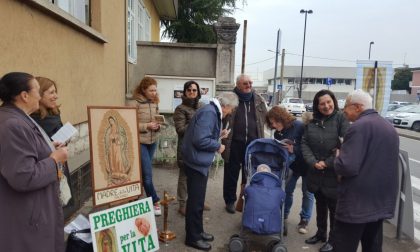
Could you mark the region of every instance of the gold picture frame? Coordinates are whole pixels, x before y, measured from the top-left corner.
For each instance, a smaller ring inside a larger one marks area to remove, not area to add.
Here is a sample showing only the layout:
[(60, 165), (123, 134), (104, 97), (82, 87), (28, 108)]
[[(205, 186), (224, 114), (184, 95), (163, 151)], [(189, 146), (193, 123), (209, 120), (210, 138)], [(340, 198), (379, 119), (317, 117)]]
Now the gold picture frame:
[(88, 106), (88, 119), (90, 148), (93, 206), (96, 206), (118, 202), (125, 202), (131, 199), (137, 198), (142, 195), (141, 158), (139, 143), (138, 122), (136, 107), (95, 106)]

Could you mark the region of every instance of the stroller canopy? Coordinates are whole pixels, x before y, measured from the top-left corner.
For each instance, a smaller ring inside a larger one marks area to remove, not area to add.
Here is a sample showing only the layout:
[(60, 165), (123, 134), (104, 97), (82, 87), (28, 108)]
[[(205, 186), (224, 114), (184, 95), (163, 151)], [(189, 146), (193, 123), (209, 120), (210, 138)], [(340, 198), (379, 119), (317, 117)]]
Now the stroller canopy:
[(245, 159), (245, 165), (249, 173), (248, 175), (252, 175), (256, 172), (256, 168), (261, 164), (265, 164), (269, 166), (271, 170), (276, 172), (282, 171), (283, 168), (287, 168), (288, 153), (286, 149), (279, 143), (272, 139), (267, 139), (257, 139), (251, 142), (248, 146), (246, 150)]

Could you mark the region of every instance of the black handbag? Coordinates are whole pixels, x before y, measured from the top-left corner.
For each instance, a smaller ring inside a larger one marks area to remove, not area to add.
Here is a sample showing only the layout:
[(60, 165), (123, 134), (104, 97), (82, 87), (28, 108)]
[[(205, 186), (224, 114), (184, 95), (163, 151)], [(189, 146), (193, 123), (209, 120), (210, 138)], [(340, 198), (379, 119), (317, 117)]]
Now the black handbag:
[(78, 233), (90, 233), (90, 229), (84, 229), (75, 231), (77, 230), (72, 231), (68, 237), (67, 242), (66, 248), (66, 252), (93, 252), (93, 245), (92, 243), (88, 243), (82, 240), (75, 235)]

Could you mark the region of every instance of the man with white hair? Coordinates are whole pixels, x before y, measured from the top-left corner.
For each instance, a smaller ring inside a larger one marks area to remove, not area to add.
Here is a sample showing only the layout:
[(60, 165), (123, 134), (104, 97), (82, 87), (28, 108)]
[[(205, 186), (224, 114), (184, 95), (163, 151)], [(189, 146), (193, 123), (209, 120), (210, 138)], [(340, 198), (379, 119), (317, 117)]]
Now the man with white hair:
[(356, 252), (360, 240), (362, 245), (362, 251), (377, 252), (382, 251), (383, 229), (383, 220), (393, 218), (394, 214), (398, 189), (398, 171), (399, 137), (394, 127), (377, 113), (372, 107), (372, 99), (369, 94), (361, 90), (356, 90), (348, 95), (344, 109), (345, 116), (353, 123), (346, 133), (341, 149), (337, 153), (334, 166), (336, 174), (341, 178), (338, 188), (338, 195), (334, 228), (332, 241), (335, 251), (344, 252)]
[(203, 211), (209, 170), (211, 166), (216, 152), (221, 153), (225, 150), (225, 145), (219, 143), (219, 139), (227, 136), (227, 130), (222, 130), (222, 119), (231, 113), (238, 106), (238, 99), (235, 94), (226, 92), (221, 94), (215, 99), (197, 111), (191, 120), (185, 132), (182, 147), (182, 153), (187, 180), (187, 191), (188, 195), (186, 209), (186, 237), (185, 244), (194, 248), (207, 251), (211, 249), (211, 245), (207, 242), (215, 240), (212, 234), (204, 232), (203, 225)]

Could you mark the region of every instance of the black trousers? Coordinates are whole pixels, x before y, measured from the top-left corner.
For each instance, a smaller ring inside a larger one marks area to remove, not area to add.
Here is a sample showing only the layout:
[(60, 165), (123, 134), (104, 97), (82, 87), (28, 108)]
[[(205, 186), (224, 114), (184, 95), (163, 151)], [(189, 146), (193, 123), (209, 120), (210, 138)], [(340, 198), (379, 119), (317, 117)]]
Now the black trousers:
[(186, 231), (186, 242), (194, 242), (202, 239), (200, 234), (204, 231), (203, 228), (203, 213), (206, 191), (208, 177), (197, 171), (192, 169), (184, 164), (185, 170), (187, 177), (187, 191), (188, 195), (186, 209), (185, 225)]
[(226, 204), (233, 204), (237, 199), (237, 194), (236, 196), (237, 188), (237, 184), (240, 171), (242, 167), (242, 184), (246, 184), (245, 163), (245, 153), (247, 144), (240, 142), (232, 140), (230, 148), (230, 153), (229, 162), (225, 162), (224, 168), (223, 191), (223, 197)]
[(328, 217), (329, 215), (330, 227), (329, 236), (331, 240), (331, 238), (332, 232), (334, 228), (335, 219), (334, 216), (335, 216), (336, 204), (337, 203), (336, 199), (329, 198), (324, 195), (321, 191), (319, 191), (314, 194), (316, 201), (316, 211), (317, 229), (317, 234), (322, 237), (327, 237), (327, 231)]
[(362, 249), (363, 252), (382, 252), (383, 232), (383, 220), (381, 220), (374, 222), (358, 224), (351, 223), (347, 223), (336, 220), (334, 232), (333, 246), (335, 252), (356, 252), (358, 247), (359, 241), (361, 241)]

